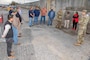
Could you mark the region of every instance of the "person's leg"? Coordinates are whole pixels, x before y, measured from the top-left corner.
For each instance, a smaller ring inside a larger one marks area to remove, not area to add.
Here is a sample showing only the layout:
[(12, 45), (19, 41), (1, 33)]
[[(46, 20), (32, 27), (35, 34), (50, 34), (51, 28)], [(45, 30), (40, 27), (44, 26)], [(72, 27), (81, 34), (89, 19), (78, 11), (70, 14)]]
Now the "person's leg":
[(85, 35), (86, 34), (84, 30), (83, 32), (81, 41), (81, 45), (83, 43)]
[(36, 20), (37, 20), (35, 16), (34, 18), (34, 24), (36, 24)]
[(59, 21), (57, 20), (56, 28), (59, 28)]
[(17, 44), (18, 42), (18, 31), (13, 25), (13, 36), (14, 44)]
[(6, 38), (7, 48), (7, 52), (8, 58), (13, 58), (15, 57), (11, 54), (13, 54), (12, 50), (11, 52), (12, 48), (13, 38), (8, 38), (7, 40)]
[(21, 23), (19, 23), (18, 27), (17, 31), (18, 29), (18, 37), (21, 37)]
[(67, 28), (69, 28), (69, 26), (70, 20), (67, 20)]
[(82, 37), (81, 41), (81, 45), (83, 43), (85, 35), (86, 35), (86, 29), (83, 29)]
[[(16, 28), (14, 28), (14, 32), (13, 36), (14, 44), (16, 45), (20, 45), (20, 43), (18, 43), (18, 29)], [(19, 35), (20, 37), (20, 32)]]
[(32, 18), (29, 18), (29, 26), (32, 26)]
[[(15, 39), (15, 44), (18, 44), (18, 30), (16, 28), (16, 32), (15, 35), (16, 35), (15, 37), (16, 41)], [(20, 33), (19, 32), (19, 34), (20, 34)]]
[(71, 29), (74, 29), (75, 23), (75, 21), (73, 21), (73, 28)]
[(77, 21), (75, 24), (75, 31), (77, 28)]
[(52, 26), (53, 20), (52, 18), (50, 21), (50, 25)]
[(40, 24), (42, 24), (42, 18), (44, 17), (41, 16)]
[(59, 27), (61, 30), (62, 25), (62, 21), (59, 21)]
[(11, 55), (12, 43), (10, 42), (6, 42), (7, 44), (7, 53), (8, 57), (11, 56), (13, 55)]
[(36, 17), (36, 24), (38, 24), (38, 17)]
[(31, 20), (29, 16), (29, 25), (30, 27)]
[(44, 19), (43, 22), (45, 25), (46, 21), (45, 22), (46, 18), (44, 15), (43, 18)]
[(66, 19), (64, 22), (64, 25), (65, 29), (67, 24), (66, 23)]
[(34, 18), (31, 18), (30, 26), (31, 25), (32, 27), (32, 19)]
[(50, 17), (48, 20), (48, 27), (50, 24)]
[(78, 32), (77, 41), (77, 43), (75, 43), (75, 46), (80, 46), (82, 43), (84, 39), (83, 38), (83, 30), (81, 28)]
[(83, 31), (81, 31), (78, 36), (78, 38), (77, 42), (80, 43), (82, 43), (80, 42), (84, 40), (82, 39), (83, 37)]

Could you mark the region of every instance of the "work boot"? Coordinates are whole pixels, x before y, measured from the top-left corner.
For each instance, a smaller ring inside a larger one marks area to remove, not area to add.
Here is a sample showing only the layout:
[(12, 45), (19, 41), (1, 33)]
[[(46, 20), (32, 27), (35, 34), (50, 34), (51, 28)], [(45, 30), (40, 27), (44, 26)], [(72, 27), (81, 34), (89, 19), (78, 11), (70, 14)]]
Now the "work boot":
[(14, 55), (14, 52), (12, 50), (11, 55)]
[(18, 37), (21, 37), (21, 33), (19, 33)]
[(78, 46), (82, 45), (80, 44), (82, 43), (76, 43), (73, 45)]
[(15, 58), (15, 56), (11, 56), (13, 55), (9, 56), (7, 57), (9, 58)]
[(79, 43), (82, 44), (83, 44), (84, 41), (83, 40)]

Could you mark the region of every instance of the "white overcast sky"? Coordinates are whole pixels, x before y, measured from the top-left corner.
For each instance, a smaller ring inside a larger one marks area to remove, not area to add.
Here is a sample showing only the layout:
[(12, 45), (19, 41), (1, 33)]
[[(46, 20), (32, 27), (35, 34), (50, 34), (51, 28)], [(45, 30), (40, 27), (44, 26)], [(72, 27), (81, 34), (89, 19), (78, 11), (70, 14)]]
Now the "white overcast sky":
[(38, 0), (1, 0), (0, 3), (1, 4), (8, 4), (12, 2), (13, 1), (15, 1), (19, 3), (25, 3), (29, 2), (40, 1)]

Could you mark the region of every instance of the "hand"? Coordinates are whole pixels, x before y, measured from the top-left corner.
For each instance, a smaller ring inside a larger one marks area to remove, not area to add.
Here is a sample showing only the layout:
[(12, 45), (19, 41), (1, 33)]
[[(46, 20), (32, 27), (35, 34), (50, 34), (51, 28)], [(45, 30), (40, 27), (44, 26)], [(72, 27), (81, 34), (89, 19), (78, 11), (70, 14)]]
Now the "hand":
[(6, 37), (2, 35), (2, 38), (4, 38)]

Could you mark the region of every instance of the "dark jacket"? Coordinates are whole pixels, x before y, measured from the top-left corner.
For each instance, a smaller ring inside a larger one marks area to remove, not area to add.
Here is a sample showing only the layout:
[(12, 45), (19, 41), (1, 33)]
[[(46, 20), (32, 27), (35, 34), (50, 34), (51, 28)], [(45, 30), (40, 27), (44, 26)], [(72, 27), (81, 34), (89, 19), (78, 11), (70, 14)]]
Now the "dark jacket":
[(9, 15), (11, 15), (13, 11), (11, 9), (9, 12)]
[(34, 11), (35, 17), (39, 17), (40, 13), (40, 10), (35, 9)]
[(29, 10), (28, 14), (29, 12), (29, 16), (29, 17), (33, 18), (34, 17), (30, 15), (31, 13), (33, 15), (33, 10)]
[(55, 11), (51, 10), (50, 10), (48, 14), (48, 15), (50, 19), (54, 19), (55, 15)]

